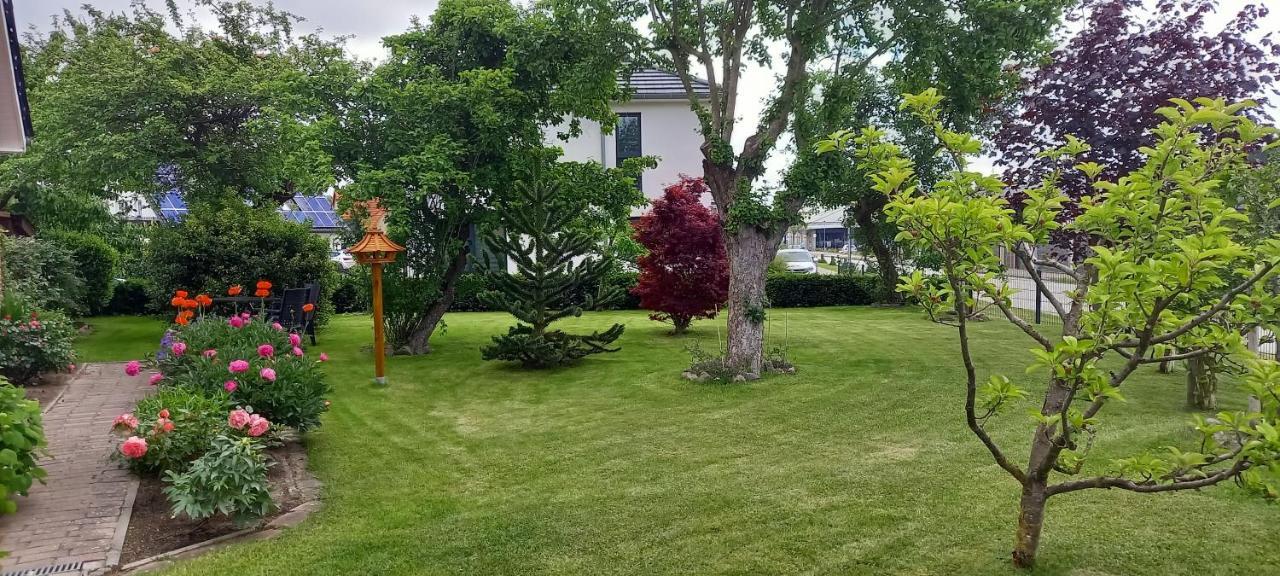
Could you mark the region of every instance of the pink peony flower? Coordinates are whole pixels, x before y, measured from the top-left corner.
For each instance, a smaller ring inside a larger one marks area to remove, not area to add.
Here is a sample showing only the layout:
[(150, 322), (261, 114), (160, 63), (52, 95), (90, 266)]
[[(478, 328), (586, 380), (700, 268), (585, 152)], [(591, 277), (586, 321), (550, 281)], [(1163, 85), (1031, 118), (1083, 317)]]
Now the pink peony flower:
[(233, 380), (229, 380), (224, 383), (224, 389), (229, 393), (233, 393), (238, 387), (237, 382)]
[(141, 367), (138, 361), (134, 360), (127, 363), (125, 369), (125, 373), (129, 376), (137, 376), (140, 372)]
[(301, 344), (301, 336), (296, 333), (289, 333), (289, 341), (292, 346), (296, 347)]
[(174, 355), (179, 356), (183, 355), (187, 349), (187, 345), (182, 342), (176, 342), (171, 346), (171, 350)]
[(271, 326), (275, 330), (279, 331), (283, 331), (283, 325), (278, 322), (273, 322)]
[(250, 416), (248, 423), (248, 428), (247, 432), (250, 437), (258, 437), (264, 434), (268, 429), (270, 425), (268, 420), (256, 414)]
[(249, 368), (249, 362), (242, 360), (234, 360), (229, 363), (228, 368), (230, 372), (235, 373), (241, 373), (246, 372)]
[(158, 417), (162, 419), (167, 419), (171, 417), (170, 413), (167, 409), (163, 409), (158, 412)]
[(240, 314), (240, 317), (244, 320), (248, 320), (251, 318), (251, 314), (249, 312), (245, 311)]
[(157, 420), (156, 425), (153, 431), (158, 434), (172, 431), (174, 428), (172, 421), (167, 418), (162, 417)]
[(172, 421), (166, 419), (163, 421), (162, 430), (164, 432), (171, 432), (175, 427)]
[(276, 372), (271, 368), (262, 368), (259, 373), (261, 378), (268, 381), (276, 381)]
[(202, 355), (206, 358), (210, 359), (214, 358), (217, 354), (216, 349), (207, 349), (202, 352)]
[(250, 422), (251, 416), (249, 413), (242, 409), (237, 409), (230, 412), (228, 419), (228, 425), (235, 429), (242, 429)]
[(242, 318), (237, 316), (232, 316), (228, 321), (229, 325), (233, 327), (238, 329), (243, 327), (245, 322)]
[(155, 386), (159, 384), (163, 379), (163, 374), (159, 373), (152, 373), (149, 378), (149, 385)]
[(136, 436), (131, 436), (122, 443), (119, 451), (125, 456), (132, 459), (137, 459), (143, 457), (147, 451), (147, 444), (144, 439)]
[(292, 355), (300, 357), (304, 355), (304, 351), (299, 347), (295, 345), (292, 349)]
[(319, 360), (320, 362), (324, 362), (328, 361), (329, 358), (327, 354), (322, 352), (319, 356)]
[(258, 347), (257, 351), (260, 357), (268, 358), (274, 356), (274, 347), (270, 344), (263, 344)]
[(131, 431), (139, 425), (138, 419), (131, 413), (126, 413), (118, 416), (114, 419), (112, 428), (115, 430), (124, 430)]

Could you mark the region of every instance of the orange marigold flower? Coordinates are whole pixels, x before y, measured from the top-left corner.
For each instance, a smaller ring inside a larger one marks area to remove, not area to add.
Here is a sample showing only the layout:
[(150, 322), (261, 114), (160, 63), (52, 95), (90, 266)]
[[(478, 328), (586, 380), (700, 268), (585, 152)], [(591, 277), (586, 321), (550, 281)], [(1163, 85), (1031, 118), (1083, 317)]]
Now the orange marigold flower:
[(261, 280), (256, 283), (256, 288), (261, 291), (262, 290), (270, 290), (272, 287), (272, 283), (265, 280)]
[(307, 313), (313, 312), (315, 308), (314, 304), (310, 303), (307, 303), (303, 305), (302, 310)]
[(229, 287), (227, 291), (228, 295), (233, 297), (239, 295), (242, 291), (242, 286), (238, 284)]

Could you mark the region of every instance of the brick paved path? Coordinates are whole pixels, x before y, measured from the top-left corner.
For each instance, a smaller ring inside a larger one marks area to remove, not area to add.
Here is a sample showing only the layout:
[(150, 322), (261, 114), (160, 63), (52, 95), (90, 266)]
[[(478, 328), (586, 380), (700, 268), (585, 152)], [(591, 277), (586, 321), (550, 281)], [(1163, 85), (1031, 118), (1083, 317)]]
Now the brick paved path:
[(18, 513), (0, 518), (0, 550), (9, 550), (10, 556), (0, 560), (0, 571), (35, 568), (78, 561), (99, 564), (118, 561), (125, 526), (120, 526), (127, 503), (136, 489), (130, 476), (108, 457), (119, 440), (108, 431), (113, 420), (119, 414), (131, 411), (138, 400), (150, 390), (145, 373), (137, 377), (125, 376), (122, 364), (89, 364), (70, 382), (62, 396), (43, 416), (49, 455), (40, 461), (48, 473), (45, 485), (35, 484), (26, 498), (18, 498)]

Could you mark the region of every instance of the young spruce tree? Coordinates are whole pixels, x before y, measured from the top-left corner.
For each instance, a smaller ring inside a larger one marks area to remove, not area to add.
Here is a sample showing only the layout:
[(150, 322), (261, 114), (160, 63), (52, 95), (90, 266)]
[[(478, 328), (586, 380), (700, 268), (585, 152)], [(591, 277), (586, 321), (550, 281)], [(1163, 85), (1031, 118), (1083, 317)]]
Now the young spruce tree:
[(571, 224), (586, 208), (562, 195), (557, 180), (536, 177), (514, 183), (515, 201), (504, 208), (502, 217), (504, 229), (487, 233), (484, 238), (489, 248), (515, 262), (516, 270), (511, 274), (503, 267), (489, 264), (491, 280), (495, 290), (481, 295), (482, 302), (493, 308), (507, 310), (520, 321), (506, 335), (494, 336), (493, 344), (481, 350), (484, 360), (518, 361), (526, 367), (537, 368), (566, 364), (592, 354), (620, 350), (609, 346), (623, 334), (624, 326), (615, 324), (605, 331), (582, 336), (547, 329), (554, 322), (563, 318), (580, 316), (583, 310), (606, 306), (616, 301), (622, 294), (620, 290), (606, 285), (605, 278), (612, 266), (611, 258), (597, 255), (597, 238), (583, 230), (575, 229)]

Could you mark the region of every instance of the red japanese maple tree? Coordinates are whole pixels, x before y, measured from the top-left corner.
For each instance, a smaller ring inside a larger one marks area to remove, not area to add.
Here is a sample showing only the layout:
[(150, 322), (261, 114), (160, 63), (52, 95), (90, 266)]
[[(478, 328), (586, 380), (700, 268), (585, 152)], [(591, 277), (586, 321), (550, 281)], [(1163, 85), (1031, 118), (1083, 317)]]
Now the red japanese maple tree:
[(651, 210), (636, 223), (635, 239), (648, 249), (648, 254), (639, 258), (640, 273), (637, 285), (631, 292), (640, 298), (642, 308), (654, 311), (650, 319), (672, 322), (676, 334), (683, 333), (694, 319), (714, 317), (728, 296), (729, 270), (719, 217), (700, 202), (700, 198), (710, 191), (701, 178), (682, 177), (679, 181), (665, 188), (663, 197), (654, 201)]

